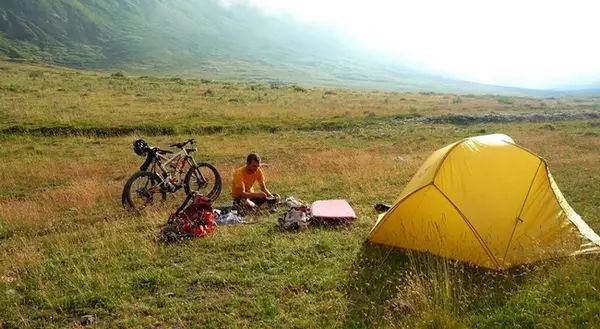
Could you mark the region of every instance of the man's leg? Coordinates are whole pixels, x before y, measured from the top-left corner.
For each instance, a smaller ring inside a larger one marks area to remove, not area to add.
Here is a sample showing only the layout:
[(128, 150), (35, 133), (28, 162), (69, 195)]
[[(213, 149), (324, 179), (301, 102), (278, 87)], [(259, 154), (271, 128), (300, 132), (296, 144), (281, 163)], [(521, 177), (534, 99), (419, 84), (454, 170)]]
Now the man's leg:
[(238, 210), (242, 216), (249, 213), (260, 209), (261, 208), (267, 208), (271, 207), (272, 210), (275, 211), (280, 198), (276, 193), (274, 196), (276, 201), (275, 204), (272, 205), (267, 202), (268, 201), (266, 197), (262, 198), (249, 198), (249, 199), (238, 197), (234, 200), (234, 205)]
[(237, 197), (233, 202), (234, 206), (234, 207), (238, 209), (238, 213), (242, 216), (252, 211), (257, 207), (255, 203), (252, 201), (246, 198)]

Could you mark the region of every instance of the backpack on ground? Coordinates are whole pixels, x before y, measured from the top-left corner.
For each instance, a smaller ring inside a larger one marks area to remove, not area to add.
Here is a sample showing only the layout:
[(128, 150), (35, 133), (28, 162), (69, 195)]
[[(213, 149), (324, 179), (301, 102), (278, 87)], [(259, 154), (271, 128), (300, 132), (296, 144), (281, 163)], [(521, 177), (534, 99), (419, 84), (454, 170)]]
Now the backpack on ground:
[(189, 238), (203, 237), (213, 232), (216, 226), (214, 216), (211, 200), (207, 197), (197, 192), (193, 192), (188, 195), (183, 203), (175, 212), (170, 215), (166, 226), (161, 231), (159, 235), (159, 239), (164, 241), (171, 242)]

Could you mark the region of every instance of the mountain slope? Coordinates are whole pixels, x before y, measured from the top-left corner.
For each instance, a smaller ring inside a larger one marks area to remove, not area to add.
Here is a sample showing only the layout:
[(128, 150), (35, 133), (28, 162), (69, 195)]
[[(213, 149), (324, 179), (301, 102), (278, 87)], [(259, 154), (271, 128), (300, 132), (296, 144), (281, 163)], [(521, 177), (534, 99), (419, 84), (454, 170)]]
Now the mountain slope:
[[(74, 65), (81, 63), (101, 65), (129, 64), (150, 61), (165, 66), (177, 62), (179, 66), (183, 64), (196, 64), (198, 60), (218, 59), (222, 61), (241, 60), (276, 59), (284, 61), (303, 58), (308, 59), (326, 56), (330, 61), (337, 60), (335, 53), (339, 54), (345, 50), (355, 50), (336, 43), (317, 28), (303, 31), (301, 26), (275, 19), (262, 17), (256, 10), (243, 6), (230, 10), (220, 7), (213, 1), (191, 0), (110, 0), (106, 1), (86, 0), (36, 0), (24, 2), (19, 0), (10, 0), (0, 8), (1, 25), (0, 29), (6, 38), (14, 41), (12, 48), (25, 57), (40, 58), (61, 64)], [(90, 53), (77, 52), (77, 47), (91, 47)], [(59, 56), (64, 51), (72, 55), (68, 58)]]
[(326, 28), (298, 23), (291, 20), (265, 16), (252, 7), (240, 5), (227, 9), (212, 0), (4, 0), (0, 6), (0, 54), (14, 58), (22, 58), (81, 68), (120, 70), (145, 74), (171, 74), (223, 79), (236, 79), (302, 83), (338, 87), (362, 87), (403, 90), (423, 90), (463, 92), (520, 93), (539, 93), (537, 91), (491, 86), (445, 79), (426, 74), (407, 62), (401, 63), (363, 50), (348, 37)]

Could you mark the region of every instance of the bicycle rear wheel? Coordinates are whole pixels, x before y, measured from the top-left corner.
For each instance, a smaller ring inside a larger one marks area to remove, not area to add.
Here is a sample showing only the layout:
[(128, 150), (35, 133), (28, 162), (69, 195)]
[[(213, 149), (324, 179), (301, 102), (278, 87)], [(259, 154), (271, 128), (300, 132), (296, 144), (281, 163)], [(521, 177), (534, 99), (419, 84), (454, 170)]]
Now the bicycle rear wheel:
[[(157, 193), (162, 195), (162, 201), (165, 201), (167, 196), (165, 190), (162, 186), (160, 177), (155, 173), (144, 171), (138, 171), (129, 178), (124, 187), (122, 195), (122, 203), (125, 208), (140, 210), (153, 203), (154, 201), (154, 197)], [(137, 184), (142, 183), (141, 186)]]

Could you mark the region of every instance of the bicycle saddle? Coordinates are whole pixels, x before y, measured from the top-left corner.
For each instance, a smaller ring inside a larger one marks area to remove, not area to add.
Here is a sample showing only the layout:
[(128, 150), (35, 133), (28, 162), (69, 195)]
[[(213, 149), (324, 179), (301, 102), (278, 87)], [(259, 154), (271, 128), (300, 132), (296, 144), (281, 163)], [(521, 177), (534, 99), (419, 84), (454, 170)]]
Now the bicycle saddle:
[(157, 147), (156, 148), (155, 146), (154, 151), (160, 154), (171, 154), (174, 152), (167, 150), (161, 149)]

